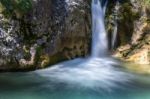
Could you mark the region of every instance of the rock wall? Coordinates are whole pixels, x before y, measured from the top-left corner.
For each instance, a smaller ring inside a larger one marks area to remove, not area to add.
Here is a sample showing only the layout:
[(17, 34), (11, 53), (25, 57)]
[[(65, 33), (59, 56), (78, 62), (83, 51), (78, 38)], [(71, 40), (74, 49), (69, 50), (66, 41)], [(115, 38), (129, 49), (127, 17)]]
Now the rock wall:
[[(137, 0), (126, 0), (124, 1), (118, 1), (119, 2), (119, 6), (117, 5), (119, 9), (117, 14), (118, 18), (117, 20), (118, 26), (117, 37), (115, 45), (116, 49), (114, 49), (115, 53), (114, 52), (114, 56), (122, 59), (123, 60), (133, 62), (139, 64), (150, 64), (150, 24), (149, 20), (150, 16), (150, 7), (143, 3), (145, 1)], [(108, 28), (108, 33), (113, 33), (113, 26), (110, 28)], [(113, 12), (110, 10), (109, 13), (111, 13), (112, 12), (112, 14), (108, 15), (109, 16), (108, 19), (110, 19), (113, 15)], [(116, 7), (116, 1), (114, 2), (113, 3), (113, 7), (111, 4), (111, 8), (114, 8), (114, 4)], [(108, 26), (110, 27), (111, 26), (110, 22), (108, 22)]]
[(25, 14), (20, 17), (14, 14), (10, 17), (4, 17), (1, 10), (0, 19), (0, 71), (27, 70), (31, 70), (45, 67), (63, 60), (71, 59), (77, 57), (82, 57), (88, 55), (91, 38), (91, 31), (90, 26), (91, 22), (90, 13), (90, 0), (32, 0), (32, 9)]
[[(26, 7), (31, 9), (23, 12), (16, 9), (6, 16), (2, 13), (6, 9), (1, 2), (0, 5), (0, 71), (35, 70), (33, 69), (43, 68), (64, 60), (72, 59), (76, 57), (83, 57), (87, 56), (90, 52), (91, 38), (91, 7), (90, 9), (91, 0), (31, 0), (32, 7)], [(106, 28), (108, 32), (109, 44), (110, 48), (113, 52), (113, 56), (123, 60), (128, 61), (134, 62), (140, 64), (150, 64), (150, 8), (140, 0), (110, 0), (108, 6), (106, 13)], [(115, 41), (112, 40), (114, 33), (117, 28), (117, 33)], [(112, 42), (114, 42), (114, 46), (112, 48)], [(6, 0), (2, 0), (3, 2)]]

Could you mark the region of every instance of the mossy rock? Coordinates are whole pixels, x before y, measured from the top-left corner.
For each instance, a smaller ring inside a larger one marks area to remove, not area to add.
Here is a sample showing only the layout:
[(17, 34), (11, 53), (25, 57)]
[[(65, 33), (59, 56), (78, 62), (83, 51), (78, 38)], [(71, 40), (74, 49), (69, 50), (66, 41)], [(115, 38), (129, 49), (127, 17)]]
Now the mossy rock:
[(9, 17), (16, 16), (17, 18), (21, 18), (21, 17), (32, 9), (32, 0), (1, 0), (0, 3), (0, 5), (3, 7), (0, 7), (0, 9), (3, 8), (2, 13), (6, 16), (4, 17)]

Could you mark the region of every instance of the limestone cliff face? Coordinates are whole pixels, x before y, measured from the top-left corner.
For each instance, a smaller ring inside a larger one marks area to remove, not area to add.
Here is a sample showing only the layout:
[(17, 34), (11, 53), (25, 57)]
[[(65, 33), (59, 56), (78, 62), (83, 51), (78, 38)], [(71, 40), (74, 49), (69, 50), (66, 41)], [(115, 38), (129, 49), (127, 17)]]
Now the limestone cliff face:
[[(77, 57), (87, 56), (90, 52), (91, 32), (91, 7), (90, 9), (91, 0), (26, 0), (28, 1), (32, 1), (32, 8), (27, 6), (26, 8), (31, 9), (27, 11), (21, 8), (24, 12), (20, 11), (20, 8), (8, 13), (9, 17), (1, 13), (6, 9), (0, 2), (0, 71), (15, 70), (31, 70), (45, 67), (63, 60), (71, 59)], [(108, 7), (106, 13), (106, 27), (108, 34), (110, 49), (114, 51), (114, 56), (124, 60), (134, 62), (140, 64), (150, 64), (150, 8), (144, 4), (142, 0), (109, 0)], [(2, 0), (3, 2), (6, 0)], [(114, 36), (116, 33), (116, 37)]]
[(19, 69), (25, 70), (41, 68), (45, 67), (63, 60), (70, 59), (83, 56), (88, 55), (89, 51), (91, 32), (90, 25), (91, 21), (90, 14), (90, 1), (86, 0), (32, 0), (32, 9), (27, 13), (21, 16), (18, 14), (11, 17), (7, 18), (2, 14), (0, 14), (0, 70), (21, 70)]
[[(115, 45), (115, 46), (117, 49), (118, 50), (114, 52), (116, 53), (113, 55), (127, 61), (134, 62), (140, 64), (150, 64), (150, 24), (149, 20), (150, 16), (150, 7), (143, 3), (145, 1), (137, 0), (126, 0), (123, 2), (119, 1), (119, 5), (115, 4), (117, 3), (115, 1), (114, 4), (113, 8), (115, 8), (114, 6), (118, 6), (117, 16), (117, 20), (118, 26), (117, 24), (118, 29), (117, 34)], [(108, 33), (113, 33), (113, 31), (112, 30), (108, 28)], [(107, 15), (109, 16), (108, 19), (110, 19), (110, 16), (113, 16), (113, 12), (111, 15)], [(109, 24), (108, 26), (110, 26)]]

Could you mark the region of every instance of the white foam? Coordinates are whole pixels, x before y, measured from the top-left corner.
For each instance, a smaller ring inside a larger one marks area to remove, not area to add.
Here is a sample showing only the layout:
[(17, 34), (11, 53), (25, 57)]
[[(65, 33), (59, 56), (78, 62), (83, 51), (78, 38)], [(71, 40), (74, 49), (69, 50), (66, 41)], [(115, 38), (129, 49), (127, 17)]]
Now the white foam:
[(54, 81), (57, 82), (61, 82), (65, 83), (69, 85), (78, 85), (78, 87), (92, 88), (92, 89), (96, 88), (100, 88), (104, 90), (110, 90), (114, 88), (120, 87), (119, 84), (128, 83), (130, 78), (127, 76), (129, 75), (122, 71), (121, 71), (113, 66), (113, 65), (117, 63), (113, 60), (106, 58), (108, 59), (96, 58), (93, 58), (85, 60), (83, 59), (77, 59), (70, 61), (65, 62), (55, 65), (52, 67), (47, 69), (36, 71), (40, 76), (47, 77), (50, 79), (56, 80)]

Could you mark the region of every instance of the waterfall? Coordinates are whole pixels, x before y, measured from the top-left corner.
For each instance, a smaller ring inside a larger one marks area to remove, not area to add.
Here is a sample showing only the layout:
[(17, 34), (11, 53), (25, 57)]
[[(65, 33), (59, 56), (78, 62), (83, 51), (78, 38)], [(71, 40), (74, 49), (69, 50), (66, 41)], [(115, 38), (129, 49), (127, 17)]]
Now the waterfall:
[(118, 28), (118, 25), (116, 21), (114, 23), (115, 27), (114, 25), (114, 31), (112, 35), (112, 42), (111, 40), (112, 43), (111, 48), (114, 49), (116, 40)]
[(92, 55), (90, 56), (95, 57), (103, 56), (107, 54), (108, 45), (106, 44), (108, 44), (107, 41), (108, 41), (107, 38), (105, 27), (105, 23), (104, 21), (105, 17), (105, 13), (107, 5), (107, 2), (109, 1), (105, 0), (100, 0), (102, 1), (96, 0), (92, 0), (92, 36), (93, 34), (92, 39)]
[(111, 42), (111, 48), (114, 49), (115, 48), (115, 44), (117, 35), (118, 27), (118, 22), (117, 24), (118, 16), (119, 4), (118, 0), (114, 9), (114, 30), (112, 36), (112, 42), (111, 40), (112, 44)]
[[(107, 44), (107, 38), (104, 21), (105, 19), (105, 14), (108, 1), (106, 0), (100, 0), (102, 1), (96, 0), (92, 0), (92, 30), (93, 34), (92, 43), (92, 55), (88, 58), (79, 58), (72, 60), (71, 60), (57, 64), (49, 68), (37, 71), (35, 72), (39, 75), (45, 77), (54, 81), (61, 84), (64, 83), (68, 85), (70, 89), (70, 86), (76, 88), (74, 87), (85, 88), (91, 88), (92, 90), (99, 89), (105, 90), (110, 92), (112, 88), (118, 88), (123, 85), (124, 87), (125, 82), (128, 82), (131, 76), (122, 71), (118, 68), (114, 67), (117, 66), (119, 66), (118, 62), (107, 56), (106, 57), (108, 47)], [(119, 87), (118, 84), (121, 84)]]

